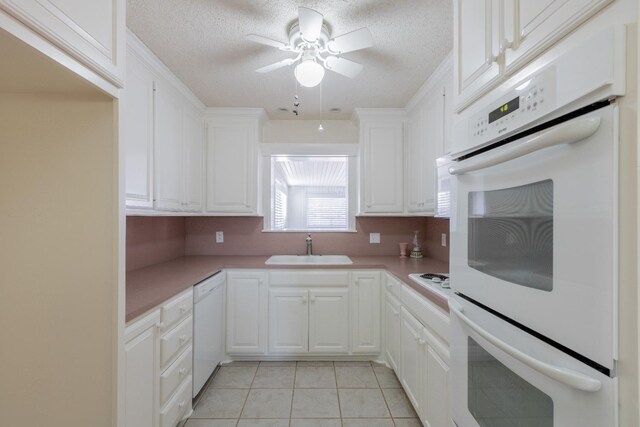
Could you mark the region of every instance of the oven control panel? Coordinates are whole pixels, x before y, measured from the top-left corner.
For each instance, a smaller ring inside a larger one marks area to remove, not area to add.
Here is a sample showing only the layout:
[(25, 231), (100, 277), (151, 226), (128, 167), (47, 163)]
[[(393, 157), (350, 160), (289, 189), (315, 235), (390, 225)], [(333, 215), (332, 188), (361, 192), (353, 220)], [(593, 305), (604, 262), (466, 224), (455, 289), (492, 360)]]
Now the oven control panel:
[(517, 85), (507, 94), (491, 105), (475, 115), (469, 120), (468, 139), (476, 146), (499, 139), (508, 135), (544, 116), (555, 109), (556, 97), (556, 75), (554, 67), (550, 67), (528, 78)]

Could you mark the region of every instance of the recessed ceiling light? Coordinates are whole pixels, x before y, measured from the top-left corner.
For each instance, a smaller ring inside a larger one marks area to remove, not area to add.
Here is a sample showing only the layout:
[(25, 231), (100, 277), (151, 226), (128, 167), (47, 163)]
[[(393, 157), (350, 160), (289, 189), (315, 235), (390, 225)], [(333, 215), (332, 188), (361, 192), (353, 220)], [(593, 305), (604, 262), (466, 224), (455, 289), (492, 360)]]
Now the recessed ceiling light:
[(342, 111), (341, 108), (332, 108), (328, 111), (333, 112), (340, 112)]

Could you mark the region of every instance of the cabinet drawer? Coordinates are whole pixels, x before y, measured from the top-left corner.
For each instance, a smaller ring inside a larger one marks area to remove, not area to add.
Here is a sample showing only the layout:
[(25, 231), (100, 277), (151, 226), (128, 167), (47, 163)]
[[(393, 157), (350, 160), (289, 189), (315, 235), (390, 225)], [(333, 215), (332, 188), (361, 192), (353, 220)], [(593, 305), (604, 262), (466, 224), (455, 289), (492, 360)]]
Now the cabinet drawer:
[(160, 427), (175, 427), (176, 425), (190, 408), (191, 402), (191, 393), (192, 377), (188, 376), (180, 386), (178, 391), (160, 412)]
[(179, 351), (191, 343), (193, 323), (193, 317), (190, 316), (172, 330), (161, 337), (160, 349), (161, 355), (161, 366), (163, 367), (177, 355)]
[(293, 286), (308, 287), (306, 286), (320, 287), (329, 286), (333, 287), (342, 286), (346, 287), (349, 283), (349, 271), (311, 271), (291, 270), (269, 271), (269, 286)]
[(173, 325), (190, 314), (193, 307), (193, 292), (191, 288), (188, 291), (178, 296), (161, 306), (161, 329), (165, 331), (169, 330)]
[(423, 296), (419, 294), (408, 286), (402, 286), (401, 293), (401, 300), (403, 305), (423, 323), (426, 327), (431, 329), (442, 340), (448, 344), (450, 340), (449, 325), (449, 316), (446, 312)]
[(160, 376), (160, 400), (163, 405), (180, 384), (182, 380), (191, 374), (192, 368), (192, 347), (188, 347), (177, 360), (170, 365)]

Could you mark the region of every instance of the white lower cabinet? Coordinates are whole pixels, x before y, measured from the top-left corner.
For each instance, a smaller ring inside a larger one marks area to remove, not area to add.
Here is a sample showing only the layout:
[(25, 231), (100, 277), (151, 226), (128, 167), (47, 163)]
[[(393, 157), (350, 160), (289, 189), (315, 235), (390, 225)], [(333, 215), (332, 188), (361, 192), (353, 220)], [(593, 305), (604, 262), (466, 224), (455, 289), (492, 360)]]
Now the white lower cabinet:
[(125, 427), (174, 427), (191, 412), (192, 368), (192, 306), (187, 305), (192, 301), (192, 289), (189, 288), (152, 311), (127, 325), (125, 332)]
[(125, 427), (154, 427), (156, 423), (158, 404), (158, 383), (157, 379), (159, 366), (159, 334), (160, 310), (155, 310), (126, 327), (125, 338)]
[(422, 347), (420, 341), (422, 338), (422, 325), (402, 306), (401, 311), (401, 368), (400, 381), (408, 397), (419, 415), (422, 411), (421, 398), (421, 359)]
[(351, 293), (352, 291), (351, 307), (352, 353), (380, 353), (381, 322), (380, 309), (380, 272), (376, 271), (369, 272), (365, 271), (352, 273)]
[(267, 328), (268, 290), (266, 280), (266, 273), (259, 271), (229, 270), (227, 274), (227, 331), (226, 342), (227, 353), (240, 355), (245, 354), (253, 355), (267, 353)]
[(309, 318), (308, 299), (308, 290), (279, 290), (269, 289), (269, 351), (272, 353), (289, 353), (294, 354), (303, 353), (307, 353), (309, 348), (308, 337), (308, 322)]
[(449, 366), (428, 342), (423, 347), (423, 399), (422, 397), (423, 406), (421, 414), (421, 418), (426, 426), (432, 427), (447, 426), (451, 424), (451, 416), (449, 398)]
[(322, 353), (345, 354), (349, 352), (349, 330), (348, 326), (349, 314), (348, 293), (348, 289), (322, 289), (322, 290), (309, 290), (309, 353)]
[[(437, 331), (446, 331), (448, 327), (448, 320), (443, 322), (443, 315), (444, 311), (425, 301), (423, 306), (416, 305), (416, 300), (408, 300), (408, 306), (404, 307), (405, 301), (403, 297), (400, 309), (400, 343), (396, 349), (390, 348), (398, 343), (387, 338), (387, 347), (386, 351), (388, 363), (393, 366), (391, 360), (394, 353), (399, 350), (400, 356), (394, 368), (407, 395), (424, 425), (428, 427), (452, 426), (449, 396), (449, 345)], [(387, 322), (394, 322), (395, 298), (387, 293), (386, 306), (391, 314), (386, 317)], [(414, 298), (416, 293), (409, 290), (409, 298)], [(436, 320), (433, 325), (424, 319)], [(389, 330), (389, 324), (387, 324), (387, 335), (394, 332)], [(415, 315), (406, 308), (416, 309)]]
[(400, 302), (394, 297), (390, 293), (386, 293), (384, 308), (385, 336), (386, 340), (386, 346), (385, 350), (387, 362), (394, 371), (399, 372), (400, 362), (400, 337), (401, 333), (400, 312)]

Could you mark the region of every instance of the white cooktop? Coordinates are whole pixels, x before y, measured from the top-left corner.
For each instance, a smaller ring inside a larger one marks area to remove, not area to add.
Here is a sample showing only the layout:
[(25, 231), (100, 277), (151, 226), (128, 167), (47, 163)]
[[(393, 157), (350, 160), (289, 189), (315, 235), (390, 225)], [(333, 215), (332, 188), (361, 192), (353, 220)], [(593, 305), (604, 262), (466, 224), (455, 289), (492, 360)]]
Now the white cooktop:
[[(453, 291), (449, 288), (442, 288), (442, 282), (438, 283), (431, 280), (420, 277), (423, 273), (417, 273), (415, 274), (409, 274), (409, 278), (413, 281), (421, 286), (430, 290), (448, 299), (453, 296)], [(446, 273), (436, 273), (447, 277), (450, 276)]]

